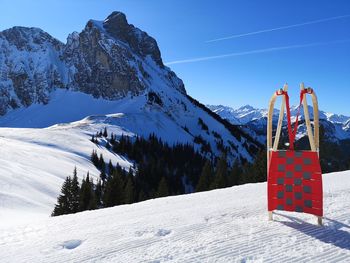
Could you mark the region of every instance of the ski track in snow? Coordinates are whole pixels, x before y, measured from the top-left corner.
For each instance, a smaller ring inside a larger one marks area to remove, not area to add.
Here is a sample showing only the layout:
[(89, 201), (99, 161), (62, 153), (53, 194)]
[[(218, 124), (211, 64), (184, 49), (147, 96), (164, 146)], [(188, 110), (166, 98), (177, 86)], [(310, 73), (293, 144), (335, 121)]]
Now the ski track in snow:
[(350, 262), (350, 205), (349, 201), (350, 189), (350, 171), (324, 175), (324, 204), (325, 218), (323, 227), (316, 226), (316, 217), (306, 214), (279, 212), (274, 213), (275, 221), (269, 222), (267, 218), (266, 203), (266, 183), (252, 184), (207, 192), (150, 200), (140, 203), (52, 218), (47, 218), (9, 226), (0, 227), (0, 253), (2, 262)]

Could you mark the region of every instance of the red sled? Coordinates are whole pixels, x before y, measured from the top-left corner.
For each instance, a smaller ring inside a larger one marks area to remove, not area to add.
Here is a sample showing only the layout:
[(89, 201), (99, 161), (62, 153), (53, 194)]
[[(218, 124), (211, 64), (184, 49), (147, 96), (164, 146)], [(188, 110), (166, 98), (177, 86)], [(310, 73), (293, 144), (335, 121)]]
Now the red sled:
[[(306, 213), (312, 214), (317, 216), (318, 224), (322, 226), (323, 208), (322, 174), (319, 159), (319, 118), (317, 97), (313, 89), (309, 88), (305, 89), (301, 83), (300, 102), (294, 126), (292, 128), (287, 83), (283, 89), (278, 90), (272, 97), (269, 106), (267, 130), (267, 172), (268, 176), (267, 181), (268, 203), (269, 219), (273, 220), (273, 211), (277, 210)], [(311, 151), (298, 151), (294, 149), (294, 143), (298, 127), (299, 110), (302, 105), (304, 109), (305, 123), (310, 144)], [(287, 117), (289, 141), (289, 150), (278, 150), (279, 140), (280, 138), (285, 108)], [(274, 143), (272, 137), (272, 121), (274, 106), (276, 100), (278, 96), (282, 96), (282, 101)], [(307, 94), (311, 95), (313, 104), (313, 124), (314, 128), (312, 131), (306, 96)]]

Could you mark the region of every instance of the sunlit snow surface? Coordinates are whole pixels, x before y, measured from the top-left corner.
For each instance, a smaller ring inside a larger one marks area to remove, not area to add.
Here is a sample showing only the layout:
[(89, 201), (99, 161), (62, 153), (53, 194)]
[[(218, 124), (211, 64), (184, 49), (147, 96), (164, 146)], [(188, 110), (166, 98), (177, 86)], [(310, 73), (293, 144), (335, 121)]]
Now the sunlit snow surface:
[[(15, 110), (0, 119), (0, 126), (7, 126), (12, 128), (0, 128), (0, 262), (248, 262), (252, 261), (271, 262), (347, 262), (350, 257), (350, 172), (335, 173), (324, 175), (324, 197), (325, 227), (317, 227), (315, 216), (280, 212), (275, 215), (276, 222), (268, 222), (266, 208), (266, 183), (250, 184), (221, 190), (146, 201), (141, 203), (53, 218), (49, 217), (65, 177), (71, 174), (76, 165), (80, 180), (89, 172), (95, 180), (100, 174), (89, 160), (93, 149), (103, 154), (106, 161), (110, 159), (128, 169), (131, 163), (123, 157), (113, 154), (102, 146), (98, 146), (89, 141), (91, 135), (105, 127), (117, 135), (146, 135), (154, 131), (168, 142), (189, 142), (193, 139), (181, 126), (187, 126), (192, 133), (209, 137), (196, 125), (198, 116), (225, 138), (235, 141), (227, 131), (202, 111), (188, 104), (189, 111), (180, 111), (167, 102), (167, 96), (162, 97), (167, 106), (163, 109), (156, 109), (157, 105), (148, 105), (145, 95), (112, 102), (96, 99), (84, 94), (60, 90), (52, 94), (52, 99), (48, 105), (33, 105), (26, 109)], [(242, 154), (246, 154), (240, 145), (238, 151)]]
[(266, 183), (251, 184), (214, 191), (151, 200), (140, 203), (52, 218), (46, 218), (10, 226), (0, 226), (0, 253), (2, 262), (257, 262), (348, 262), (350, 255), (350, 172), (341, 172), (324, 175), (324, 204), (325, 218), (323, 227), (316, 226), (316, 217), (311, 215), (282, 212), (277, 213), (273, 222), (267, 221), (266, 200)]

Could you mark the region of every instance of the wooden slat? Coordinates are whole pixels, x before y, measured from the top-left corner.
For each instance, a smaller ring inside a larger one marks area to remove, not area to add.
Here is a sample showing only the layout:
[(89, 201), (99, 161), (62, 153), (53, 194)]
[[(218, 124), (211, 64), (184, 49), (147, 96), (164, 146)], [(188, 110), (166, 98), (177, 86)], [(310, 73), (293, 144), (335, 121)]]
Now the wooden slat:
[(318, 101), (317, 96), (314, 90), (313, 93), (311, 95), (313, 104), (314, 120), (314, 141), (317, 153), (318, 151), (319, 153), (319, 114)]
[[(312, 130), (309, 113), (307, 101), (306, 94), (303, 95), (303, 100), (302, 102), (304, 110), (304, 115), (305, 123), (307, 130), (309, 140), (310, 144), (311, 151), (316, 151), (316, 149), (314, 137)], [(304, 84), (305, 83), (301, 83), (300, 85), (300, 89), (303, 90), (305, 89)]]
[[(278, 147), (281, 133), (282, 129), (283, 121), (285, 106), (286, 103), (285, 96), (283, 96), (280, 110), (279, 116), (276, 133), (274, 142), (273, 146), (273, 150), (276, 151)], [(286, 83), (283, 88), (284, 91), (288, 91), (288, 87), (287, 83)]]

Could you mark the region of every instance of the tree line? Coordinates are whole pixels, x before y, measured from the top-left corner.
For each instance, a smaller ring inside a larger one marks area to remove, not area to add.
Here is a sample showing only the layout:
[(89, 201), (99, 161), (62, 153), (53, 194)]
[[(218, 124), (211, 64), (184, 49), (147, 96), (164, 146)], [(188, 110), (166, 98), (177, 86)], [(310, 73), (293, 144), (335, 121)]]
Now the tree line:
[(237, 162), (230, 164), (224, 153), (218, 158), (212, 160), (206, 159), (203, 155), (196, 151), (192, 144), (179, 144), (170, 145), (154, 134), (149, 135), (148, 138), (138, 137), (131, 137), (122, 135), (118, 138), (112, 132), (109, 136), (106, 128), (92, 136), (91, 141), (129, 159), (133, 162), (133, 166), (128, 169), (123, 168), (118, 164), (113, 164), (111, 160), (107, 163), (102, 155), (93, 150), (91, 154), (91, 161), (100, 172), (99, 179), (94, 182), (88, 173), (79, 185), (76, 167), (73, 172), (73, 176), (68, 176), (63, 185), (54, 210), (52, 214), (54, 216), (124, 204), (129, 204), (153, 198), (210, 190), (232, 186), (240, 184), (266, 181), (266, 157), (264, 152), (259, 153), (253, 165), (248, 162), (243, 165)]

